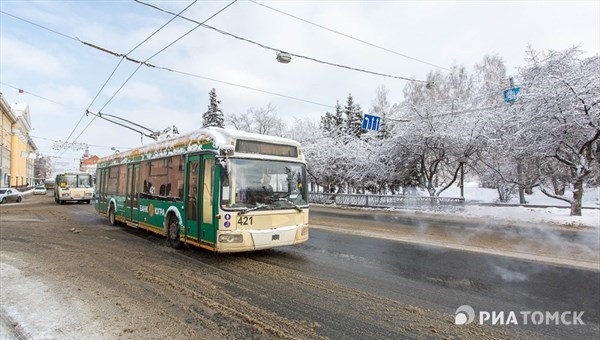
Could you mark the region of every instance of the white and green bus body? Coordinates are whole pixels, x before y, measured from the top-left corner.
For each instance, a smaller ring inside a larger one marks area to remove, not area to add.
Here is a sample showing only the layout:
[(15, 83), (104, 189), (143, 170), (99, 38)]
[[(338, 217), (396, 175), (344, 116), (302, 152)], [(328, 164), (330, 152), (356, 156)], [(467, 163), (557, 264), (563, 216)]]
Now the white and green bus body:
[[(289, 139), (248, 133), (231, 129), (208, 128), (170, 138), (166, 140), (100, 159), (96, 173), (97, 211), (107, 216), (111, 224), (121, 223), (133, 227), (145, 229), (165, 236), (173, 247), (178, 248), (185, 244), (205, 248), (217, 252), (241, 252), (297, 244), (308, 241), (308, 195), (306, 181), (306, 165), (300, 143)], [(271, 178), (271, 186), (268, 190), (261, 185), (265, 177)]]

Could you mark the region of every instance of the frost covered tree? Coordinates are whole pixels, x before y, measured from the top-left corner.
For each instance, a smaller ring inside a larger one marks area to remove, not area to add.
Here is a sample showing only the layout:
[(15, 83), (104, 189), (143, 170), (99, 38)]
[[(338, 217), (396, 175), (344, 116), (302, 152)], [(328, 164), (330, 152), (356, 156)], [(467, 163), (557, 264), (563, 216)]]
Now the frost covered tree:
[(313, 186), (319, 186), (327, 193), (341, 192), (343, 189), (343, 184), (345, 180), (346, 166), (353, 161), (347, 157), (348, 153), (345, 145), (339, 138), (333, 138), (329, 132), (321, 129), (317, 129), (308, 136), (298, 140), (302, 143), (308, 165), (309, 180)]
[(243, 131), (267, 135), (282, 136), (286, 133), (286, 127), (284, 122), (276, 115), (276, 107), (269, 103), (266, 108), (251, 108), (244, 114), (233, 114), (228, 117), (228, 122), (236, 129), (243, 130)]
[(333, 129), (333, 123), (334, 117), (330, 112), (326, 112), (324, 116), (320, 118), (320, 123), (319, 128), (323, 130), (324, 131), (331, 132)]
[(209, 102), (208, 109), (203, 115), (203, 122), (202, 127), (217, 127), (224, 128), (224, 114), (219, 106), (220, 102), (217, 98), (216, 91), (214, 87), (209, 93)]
[(477, 114), (485, 118), (486, 123), (483, 127), (484, 145), (479, 148), (471, 166), (478, 174), (483, 186), (497, 189), (500, 201), (505, 202), (511, 199), (517, 188), (519, 192), (519, 197), (522, 204), (526, 203), (524, 193), (524, 188), (530, 188), (533, 182), (530, 177), (525, 175), (524, 169), (531, 169), (529, 155), (516, 153), (507, 135), (514, 134), (505, 128), (512, 123), (511, 118), (505, 114), (506, 110), (513, 110), (518, 109), (504, 102), (503, 95), (503, 90), (509, 86), (507, 73), (503, 59), (496, 55), (485, 55), (481, 62), (475, 65), (476, 98), (475, 99), (481, 108), (477, 110)]
[(343, 132), (342, 131), (344, 127), (345, 122), (343, 114), (343, 109), (339, 101), (336, 101), (335, 111), (333, 115), (332, 126), (332, 130), (337, 132), (335, 133), (339, 134)]
[(405, 100), (400, 104), (394, 118), (402, 123), (396, 125), (391, 138), (394, 142), (389, 152), (403, 158), (402, 164), (413, 168), (399, 169), (407, 177), (400, 179), (403, 183), (413, 185), (416, 179), (419, 186), (425, 188), (431, 196), (437, 196), (459, 180), (461, 171), (467, 162), (476, 152), (482, 143), (481, 130), (484, 122), (482, 118), (470, 114), (476, 104), (472, 99), (474, 94), (472, 78), (463, 66), (455, 66), (449, 74), (444, 74), (438, 71), (430, 72), (427, 77), (427, 82), (409, 82), (404, 89)]
[(392, 107), (391, 106), (388, 99), (389, 90), (384, 86), (386, 85), (382, 85), (377, 88), (376, 92), (376, 96), (371, 105), (371, 113), (381, 117), (381, 121), (379, 129), (377, 134), (380, 139), (384, 139), (389, 137), (390, 135), (387, 118), (390, 113)]
[(349, 93), (346, 104), (343, 109), (345, 117), (346, 129), (346, 133), (350, 136), (359, 137), (362, 133), (362, 122), (363, 118), (360, 105), (354, 102), (353, 96)]
[[(570, 203), (572, 215), (581, 215), (582, 197), (585, 183), (598, 169), (597, 153), (600, 136), (600, 60), (598, 56), (581, 59), (582, 51), (575, 47), (564, 51), (552, 51), (542, 53), (529, 49), (528, 65), (519, 74), (523, 80), (520, 110), (508, 111), (513, 121), (513, 140), (515, 149), (519, 152), (531, 155), (537, 164), (540, 188), (545, 195)], [(550, 188), (553, 180), (566, 177), (572, 190), (572, 198), (556, 195)]]

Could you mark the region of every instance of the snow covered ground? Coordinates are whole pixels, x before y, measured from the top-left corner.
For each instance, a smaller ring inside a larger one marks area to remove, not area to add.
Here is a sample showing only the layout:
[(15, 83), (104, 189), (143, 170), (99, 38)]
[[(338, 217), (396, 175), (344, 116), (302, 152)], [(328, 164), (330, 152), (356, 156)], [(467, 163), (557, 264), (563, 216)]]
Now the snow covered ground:
[[(460, 214), (466, 216), (482, 218), (498, 219), (513, 222), (519, 222), (537, 224), (545, 224), (549, 223), (577, 227), (588, 227), (600, 229), (600, 188), (586, 188), (583, 197), (583, 206), (591, 209), (583, 209), (582, 216), (570, 216), (570, 208), (566, 202), (548, 197), (539, 191), (539, 189), (535, 189), (532, 195), (526, 195), (527, 204), (534, 205), (561, 206), (565, 208), (538, 208), (523, 206), (479, 206), (468, 203), (498, 203), (498, 195), (495, 189), (479, 188), (477, 183), (465, 183), (465, 199), (468, 204)], [(460, 188), (452, 187), (442, 193), (441, 197), (460, 197)], [(517, 195), (508, 204), (519, 204)], [(566, 192), (565, 196), (571, 198), (571, 192)]]

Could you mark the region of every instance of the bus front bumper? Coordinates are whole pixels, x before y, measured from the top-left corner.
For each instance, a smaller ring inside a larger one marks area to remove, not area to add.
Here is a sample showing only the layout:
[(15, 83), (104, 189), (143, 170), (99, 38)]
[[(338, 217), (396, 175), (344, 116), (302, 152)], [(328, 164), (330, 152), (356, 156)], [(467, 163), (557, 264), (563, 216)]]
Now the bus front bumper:
[(217, 236), (217, 252), (240, 252), (258, 250), (291, 245), (302, 243), (307, 241), (309, 236), (309, 229), (307, 224), (268, 229), (246, 229), (230, 231), (218, 231)]
[(80, 195), (76, 196), (72, 196), (69, 194), (64, 194), (58, 199), (61, 201), (89, 201), (94, 199), (94, 198), (93, 194)]

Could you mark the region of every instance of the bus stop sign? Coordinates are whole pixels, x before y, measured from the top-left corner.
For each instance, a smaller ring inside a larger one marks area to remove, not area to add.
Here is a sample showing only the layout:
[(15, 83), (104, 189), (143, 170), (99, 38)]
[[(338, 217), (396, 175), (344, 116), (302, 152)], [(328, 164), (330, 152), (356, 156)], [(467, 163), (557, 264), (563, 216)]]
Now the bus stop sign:
[(364, 114), (362, 125), (362, 128), (365, 129), (369, 130), (378, 131), (380, 127), (381, 121), (381, 117), (373, 115), (368, 114)]

